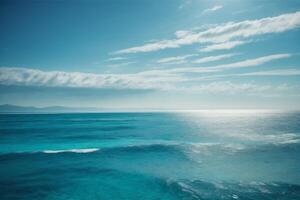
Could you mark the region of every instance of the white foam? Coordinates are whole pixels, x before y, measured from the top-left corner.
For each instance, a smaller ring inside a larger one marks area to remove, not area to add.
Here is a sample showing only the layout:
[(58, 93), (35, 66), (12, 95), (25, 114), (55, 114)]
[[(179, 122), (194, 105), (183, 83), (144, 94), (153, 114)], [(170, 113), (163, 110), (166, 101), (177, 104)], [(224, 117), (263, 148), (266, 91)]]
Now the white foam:
[(195, 153), (207, 153), (214, 149), (215, 150), (219, 150), (228, 152), (233, 153), (246, 149), (244, 148), (246, 147), (240, 144), (232, 144), (214, 143), (190, 143), (192, 144), (192, 148), (191, 150)]
[(228, 134), (229, 137), (232, 137), (244, 140), (262, 142), (276, 144), (292, 144), (299, 143), (300, 141), (299, 137), (297, 134), (289, 133), (286, 133), (282, 134), (276, 134), (278, 135), (270, 134), (265, 135), (259, 134)]
[(91, 148), (87, 149), (76, 149), (60, 150), (46, 150), (42, 152), (45, 153), (52, 154), (59, 153), (69, 152), (76, 153), (90, 153), (95, 152), (99, 150), (98, 148)]

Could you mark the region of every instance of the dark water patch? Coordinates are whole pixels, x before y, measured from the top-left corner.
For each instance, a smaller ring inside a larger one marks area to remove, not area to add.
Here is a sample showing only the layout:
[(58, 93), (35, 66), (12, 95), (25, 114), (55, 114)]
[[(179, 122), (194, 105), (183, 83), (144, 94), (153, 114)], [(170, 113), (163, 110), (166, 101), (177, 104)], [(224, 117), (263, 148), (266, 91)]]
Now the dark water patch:
[(88, 132), (101, 131), (110, 131), (125, 130), (134, 129), (135, 127), (136, 126), (126, 125), (108, 125), (106, 126), (86, 126), (74, 127), (70, 126), (70, 127), (67, 126), (62, 128), (58, 127), (34, 127), (30, 127), (24, 128), (26, 127), (18, 128), (1, 128), (1, 135), (8, 134), (17, 134), (32, 133), (30, 134), (38, 133), (53, 132), (51, 133), (62, 132), (77, 132), (84, 131)]
[(43, 199), (47, 197), (49, 193), (55, 192), (56, 191), (60, 188), (64, 186), (63, 185), (62, 181), (60, 181), (53, 179), (52, 180), (48, 179), (45, 180), (41, 179), (36, 180), (36, 179), (25, 179), (21, 177), (22, 178), (16, 178), (12, 180), (1, 180), (0, 183), (1, 187), (0, 194), (0, 199), (5, 200), (12, 199), (16, 200), (20, 199)]
[(140, 144), (135, 145), (133, 144), (131, 145), (118, 147), (112, 148), (106, 148), (102, 149), (102, 151), (103, 153), (108, 152), (115, 152), (134, 153), (153, 152), (175, 152), (180, 153), (181, 150), (179, 149), (177, 145), (161, 144), (144, 144), (138, 145)]
[(118, 139), (119, 137), (113, 134), (103, 134), (99, 135), (78, 135), (62, 136), (58, 138), (65, 139), (67, 141), (71, 140), (74, 141), (78, 140), (79, 141), (83, 141), (87, 140), (85, 141), (96, 140), (109, 140)]
[(73, 119), (69, 119), (61, 120), (57, 120), (57, 122), (64, 122), (69, 123), (67, 122), (74, 123), (84, 123), (95, 122), (99, 123), (97, 122), (110, 123), (115, 123), (113, 122), (117, 123), (130, 122), (137, 121), (137, 119), (129, 119), (123, 118), (125, 119), (118, 118), (114, 119), (116, 118), (104, 118), (90, 119), (80, 118), (76, 119), (77, 118)]

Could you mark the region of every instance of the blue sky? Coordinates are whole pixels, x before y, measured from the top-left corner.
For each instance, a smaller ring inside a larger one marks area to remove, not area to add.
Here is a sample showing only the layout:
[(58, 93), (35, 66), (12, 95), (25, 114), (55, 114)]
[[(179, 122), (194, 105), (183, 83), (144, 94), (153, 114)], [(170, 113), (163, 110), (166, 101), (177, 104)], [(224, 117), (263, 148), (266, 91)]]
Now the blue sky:
[(60, 105), (65, 106), (93, 106), (101, 108), (125, 108), (184, 109), (255, 108), (279, 108), (300, 109), (300, 92), (300, 2), (296, 0), (229, 0), (225, 1), (203, 0), (164, 0), (156, 1), (126, 0), (99, 1), (0, 1), (0, 8), (0, 92), (0, 104), (7, 103), (21, 105), (44, 106)]

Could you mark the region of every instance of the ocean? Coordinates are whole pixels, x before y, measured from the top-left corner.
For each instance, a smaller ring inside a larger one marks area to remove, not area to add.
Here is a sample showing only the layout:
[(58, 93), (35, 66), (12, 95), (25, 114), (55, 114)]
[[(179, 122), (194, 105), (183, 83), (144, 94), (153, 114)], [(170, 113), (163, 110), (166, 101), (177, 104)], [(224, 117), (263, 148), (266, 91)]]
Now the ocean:
[(254, 111), (217, 111), (125, 113), (81, 113), (59, 114), (0, 114), (0, 200), (7, 200), (116, 200), (154, 200), (233, 199), (283, 199), (292, 200), (300, 199), (300, 112), (266, 111)]

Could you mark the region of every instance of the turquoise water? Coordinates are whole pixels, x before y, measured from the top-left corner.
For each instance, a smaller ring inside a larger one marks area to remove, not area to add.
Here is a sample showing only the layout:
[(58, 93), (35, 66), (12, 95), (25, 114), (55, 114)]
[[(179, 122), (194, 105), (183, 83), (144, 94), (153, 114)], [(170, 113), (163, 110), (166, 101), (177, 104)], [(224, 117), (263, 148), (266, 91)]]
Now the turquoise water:
[(294, 112), (247, 111), (234, 112), (202, 111), (200, 112), (161, 113), (104, 113), (82, 114), (18, 114), (0, 115), (0, 199), (31, 199), (63, 200), (67, 199), (78, 200), (98, 199), (103, 200), (126, 199), (130, 200), (191, 199), (300, 199), (300, 113)]

